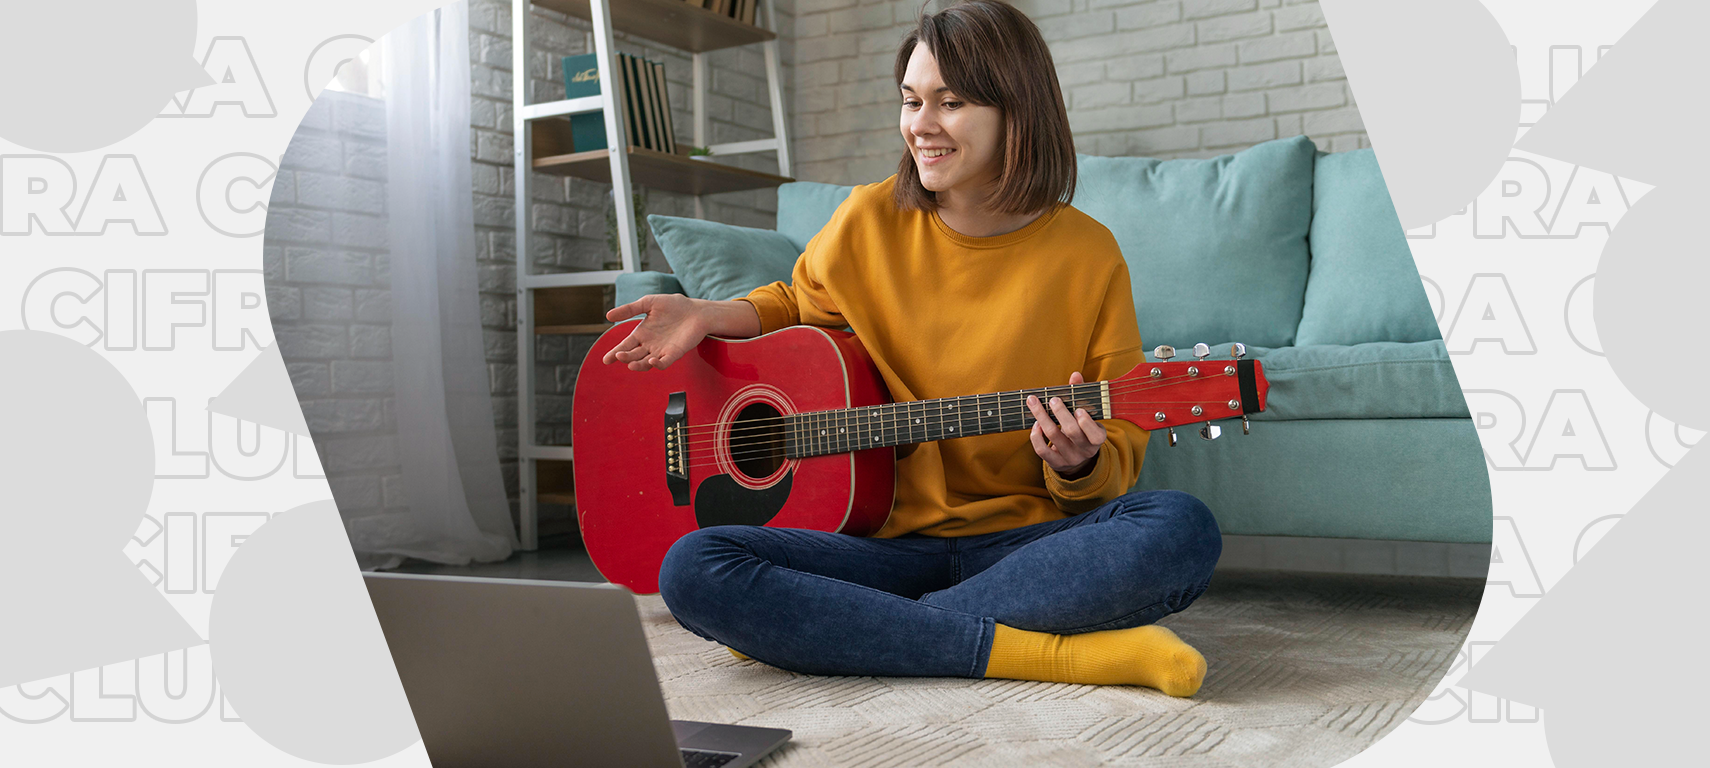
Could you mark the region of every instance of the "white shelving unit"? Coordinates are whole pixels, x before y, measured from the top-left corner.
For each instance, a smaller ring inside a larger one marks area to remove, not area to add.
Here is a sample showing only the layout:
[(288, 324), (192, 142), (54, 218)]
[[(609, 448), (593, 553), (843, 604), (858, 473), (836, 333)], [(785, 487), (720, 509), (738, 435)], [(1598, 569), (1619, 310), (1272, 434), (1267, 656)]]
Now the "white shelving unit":
[[(762, 0), (762, 28), (675, 0), (513, 0), (512, 20), (517, 291), (519, 473), (521, 500), (519, 539), (524, 550), (538, 548), (540, 501), (574, 505), (572, 446), (536, 444), (534, 424), (534, 351), (538, 334), (598, 334), (611, 326), (604, 321), (603, 287), (614, 283), (619, 275), (641, 270), (633, 201), (633, 185), (695, 195), (697, 217), (704, 216), (702, 195), (772, 186), (792, 181), (773, 0)], [(616, 88), (614, 29), (693, 53), (693, 146), (708, 146), (705, 101), (708, 79), (706, 53), (752, 43), (762, 45), (773, 121), (774, 138), (711, 145), (712, 156), (673, 155), (612, 142), (610, 148), (576, 153), (570, 142), (569, 115), (602, 111), (608, 138), (628, 135)], [(612, 183), (622, 269), (536, 275), (530, 271), (532, 224), (531, 175), (536, 172), (566, 175)], [(590, 20), (600, 61), (600, 95), (538, 104), (527, 103), (531, 5)], [(756, 152), (775, 152), (781, 176), (719, 164), (716, 158)]]

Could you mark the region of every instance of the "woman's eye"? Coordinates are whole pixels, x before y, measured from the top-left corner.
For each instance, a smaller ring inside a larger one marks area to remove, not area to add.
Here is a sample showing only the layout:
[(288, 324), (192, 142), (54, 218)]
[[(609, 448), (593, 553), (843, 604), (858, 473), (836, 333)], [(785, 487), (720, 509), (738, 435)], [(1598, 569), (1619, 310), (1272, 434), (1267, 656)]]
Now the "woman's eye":
[(908, 107), (913, 107), (918, 105), (918, 102), (906, 100), (903, 102), (903, 106)]
[(945, 102), (945, 106), (953, 109), (962, 105), (962, 102), (956, 101), (950, 102)]

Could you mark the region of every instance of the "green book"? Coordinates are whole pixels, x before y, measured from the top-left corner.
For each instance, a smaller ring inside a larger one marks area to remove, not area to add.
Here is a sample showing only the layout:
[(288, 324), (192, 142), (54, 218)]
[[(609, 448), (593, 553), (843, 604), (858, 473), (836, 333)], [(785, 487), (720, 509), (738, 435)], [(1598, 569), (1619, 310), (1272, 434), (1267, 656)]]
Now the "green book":
[[(600, 95), (599, 67), (598, 54), (591, 53), (562, 58), (562, 66), (567, 99)], [(571, 116), (573, 150), (579, 152), (607, 148), (604, 115), (600, 112), (590, 112)]]

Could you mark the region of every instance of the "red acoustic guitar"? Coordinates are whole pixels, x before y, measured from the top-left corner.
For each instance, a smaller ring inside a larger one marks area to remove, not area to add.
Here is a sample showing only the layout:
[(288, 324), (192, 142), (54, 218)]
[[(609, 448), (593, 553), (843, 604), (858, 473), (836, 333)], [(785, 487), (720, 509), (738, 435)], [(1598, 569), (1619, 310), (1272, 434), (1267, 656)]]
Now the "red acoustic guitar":
[[(1095, 419), (1122, 418), (1149, 430), (1170, 428), (1169, 445), (1175, 445), (1174, 426), (1204, 422), (1199, 434), (1210, 440), (1221, 430), (1211, 420), (1241, 417), (1263, 409), (1268, 388), (1259, 361), (1243, 359), (1245, 347), (1236, 344), (1230, 360), (1210, 360), (1205, 345), (1195, 345), (1196, 361), (1145, 363), (1116, 380), (896, 403), (864, 348), (853, 334), (798, 325), (751, 339), (707, 338), (667, 369), (635, 373), (622, 364), (599, 364), (605, 353), (628, 336), (639, 319), (616, 324), (596, 341), (578, 375), (573, 404), (574, 480), (579, 526), (593, 563), (605, 577), (640, 594), (657, 593), (660, 564), (672, 543), (697, 528), (726, 524), (765, 525), (871, 535), (886, 522), (894, 501), (895, 446), (1032, 428), (1034, 418), (1025, 405), (1026, 396), (1061, 397), (1070, 409), (1083, 408)], [(1175, 350), (1159, 346), (1153, 357), (1168, 360)]]

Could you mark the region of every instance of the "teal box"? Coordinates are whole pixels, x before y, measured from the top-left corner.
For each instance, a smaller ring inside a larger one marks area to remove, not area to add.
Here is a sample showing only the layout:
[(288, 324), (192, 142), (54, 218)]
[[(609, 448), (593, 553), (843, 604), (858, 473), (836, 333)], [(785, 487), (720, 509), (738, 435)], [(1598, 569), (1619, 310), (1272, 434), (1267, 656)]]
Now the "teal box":
[[(562, 65), (567, 99), (598, 95), (602, 92), (600, 87), (598, 54), (591, 53), (563, 58)], [(579, 152), (608, 148), (603, 114), (597, 111), (570, 116), (574, 151)]]

